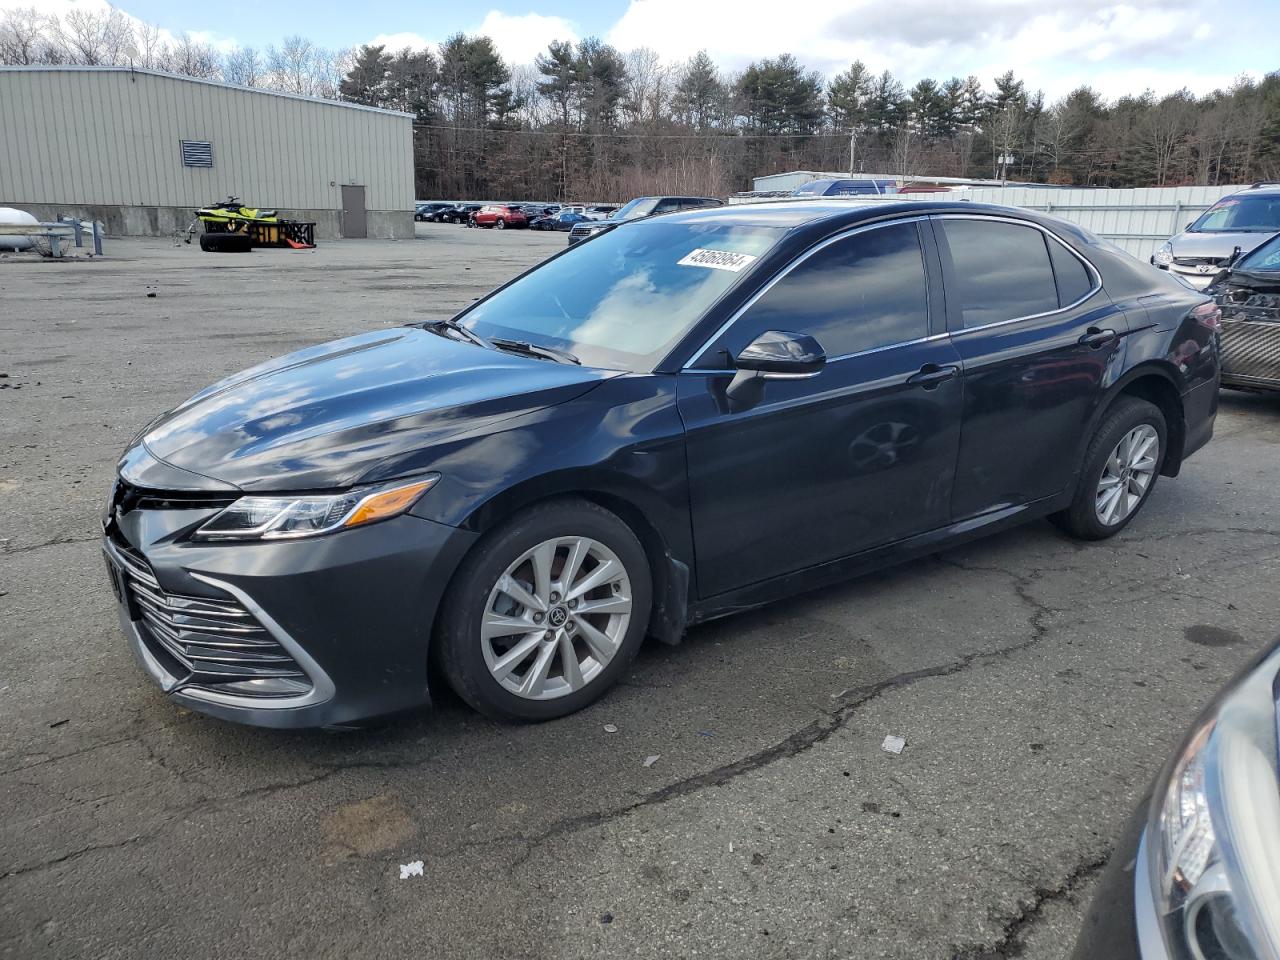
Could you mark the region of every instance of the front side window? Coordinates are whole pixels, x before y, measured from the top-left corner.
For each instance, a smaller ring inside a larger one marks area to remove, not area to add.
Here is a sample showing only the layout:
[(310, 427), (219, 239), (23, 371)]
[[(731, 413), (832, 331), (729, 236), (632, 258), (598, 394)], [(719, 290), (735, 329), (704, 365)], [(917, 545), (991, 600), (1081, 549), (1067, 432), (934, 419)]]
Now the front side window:
[(1032, 227), (993, 220), (963, 219), (941, 219), (939, 223), (952, 260), (953, 274), (948, 281), (948, 299), (957, 302), (965, 329), (1059, 310), (1058, 293), (1044, 233)]
[(1190, 228), (1191, 232), (1219, 233), (1224, 232), (1265, 232), (1272, 233), (1280, 231), (1280, 194), (1264, 194), (1255, 196), (1235, 195), (1222, 199), (1202, 215)]
[(650, 371), (729, 288), (749, 275), (757, 261), (784, 236), (782, 229), (718, 224), (685, 224), (656, 220), (633, 223), (595, 236), (590, 243), (578, 244), (459, 315), (458, 321), (483, 336), (517, 339), (570, 351), (588, 365), (635, 371)]
[(701, 365), (725, 365), (762, 332), (773, 330), (809, 334), (816, 338), (830, 359), (927, 337), (928, 333), (928, 307), (924, 264), (916, 223), (900, 223), (880, 227), (837, 240), (804, 259), (763, 294), (706, 353)]

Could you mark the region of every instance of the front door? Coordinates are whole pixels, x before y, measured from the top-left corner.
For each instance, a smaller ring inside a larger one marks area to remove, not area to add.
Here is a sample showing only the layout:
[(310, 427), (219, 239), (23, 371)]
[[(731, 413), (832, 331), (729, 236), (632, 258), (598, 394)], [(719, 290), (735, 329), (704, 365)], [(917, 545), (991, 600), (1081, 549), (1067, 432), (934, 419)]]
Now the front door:
[(342, 207), (341, 226), (343, 238), (367, 238), (367, 220), (365, 202), (365, 187), (361, 185), (345, 185), (341, 186)]
[(1075, 477), (1082, 440), (1115, 366), (1122, 362), (1127, 325), (1124, 314), (1101, 290), (1096, 271), (1066, 244), (1036, 226), (1022, 222), (976, 216), (946, 215), (933, 220), (946, 283), (949, 327), (964, 370), (964, 414), (952, 509), (955, 520), (1048, 497), (1064, 492)]
[[(698, 593), (703, 599), (947, 524), (959, 434), (962, 386), (956, 355), (945, 335), (931, 335), (932, 270), (927, 271), (920, 220), (866, 228), (817, 248), (769, 287), (678, 376), (678, 406), (685, 425)], [(814, 378), (767, 381), (760, 401), (748, 410), (730, 411), (723, 390), (733, 372), (713, 369), (717, 358), (732, 357), (766, 329), (814, 335), (827, 354), (827, 364)]]

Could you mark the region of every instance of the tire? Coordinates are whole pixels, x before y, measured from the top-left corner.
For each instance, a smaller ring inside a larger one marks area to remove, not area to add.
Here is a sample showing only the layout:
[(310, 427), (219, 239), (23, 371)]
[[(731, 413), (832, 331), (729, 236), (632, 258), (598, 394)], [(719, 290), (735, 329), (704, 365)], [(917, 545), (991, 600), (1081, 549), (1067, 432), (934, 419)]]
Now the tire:
[(201, 250), (208, 252), (243, 253), (252, 251), (252, 240), (248, 235), (239, 233), (219, 233), (209, 234), (201, 234), (200, 241)]
[[(443, 673), (459, 696), (482, 714), (499, 720), (535, 722), (566, 716), (596, 701), (625, 674), (647, 632), (652, 592), (649, 563), (644, 548), (628, 526), (604, 508), (575, 498), (545, 502), (520, 512), (486, 535), (464, 560), (450, 585), (441, 616), (437, 647)], [(570, 586), (586, 587), (594, 571), (603, 570), (608, 579), (580, 594), (559, 598), (555, 590), (577, 544), (587, 544)], [(481, 630), (485, 620), (529, 628), (502, 635), (501, 628), (486, 637)], [(508, 584), (534, 602), (525, 605), (499, 587), (500, 581)], [(540, 555), (548, 573), (540, 590), (534, 562)], [(610, 612), (586, 614), (580, 611), (588, 604), (610, 607)], [(577, 668), (566, 670), (566, 651), (571, 651)], [(499, 679), (505, 655), (509, 672)], [(547, 552), (549, 542), (564, 540)], [(546, 599), (545, 612), (536, 607)], [(622, 612), (629, 594), (629, 608)]]
[(497, 219), (494, 225), (495, 229), (501, 230), (505, 230), (505, 221), (502, 219)]
[[(1116, 535), (1129, 524), (1145, 504), (1156, 484), (1167, 453), (1167, 424), (1162, 411), (1152, 403), (1138, 398), (1125, 396), (1118, 399), (1105, 414), (1086, 450), (1075, 496), (1067, 509), (1050, 517), (1052, 521), (1071, 536), (1084, 540), (1101, 540)], [(1153, 454), (1148, 448), (1152, 435), (1157, 443)]]

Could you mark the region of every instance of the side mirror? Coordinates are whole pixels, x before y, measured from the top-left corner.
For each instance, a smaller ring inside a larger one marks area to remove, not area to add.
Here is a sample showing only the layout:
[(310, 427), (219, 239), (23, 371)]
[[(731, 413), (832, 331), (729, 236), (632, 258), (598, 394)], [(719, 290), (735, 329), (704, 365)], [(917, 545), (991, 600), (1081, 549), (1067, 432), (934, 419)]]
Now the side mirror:
[(761, 374), (768, 378), (809, 377), (821, 372), (826, 360), (825, 353), (816, 339), (809, 335), (773, 330), (762, 333), (739, 353), (735, 360), (735, 365), (739, 371), (749, 371)]
[(742, 350), (735, 359), (736, 373), (726, 388), (725, 395), (732, 410), (746, 409), (758, 403), (762, 396), (765, 381), (771, 379), (800, 379), (815, 376), (823, 369), (826, 361), (825, 352), (815, 338), (809, 335), (774, 330), (762, 333)]

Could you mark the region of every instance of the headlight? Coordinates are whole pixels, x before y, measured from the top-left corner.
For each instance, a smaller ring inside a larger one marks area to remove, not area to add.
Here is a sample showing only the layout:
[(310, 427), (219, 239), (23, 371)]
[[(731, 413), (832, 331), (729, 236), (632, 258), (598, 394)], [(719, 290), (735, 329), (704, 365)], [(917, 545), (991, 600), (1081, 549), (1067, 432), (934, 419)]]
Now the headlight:
[(1198, 727), (1164, 775), (1155, 795), (1145, 841), (1150, 890), (1167, 954), (1178, 960), (1263, 960), (1280, 956), (1280, 780), (1277, 776), (1277, 725), (1276, 684), (1280, 653), (1274, 653), (1229, 692)]
[(358, 488), (338, 494), (314, 496), (243, 496), (201, 526), (193, 536), (200, 540), (263, 540), (308, 537), (391, 518), (407, 511), (440, 477), (436, 474), (407, 483)]
[(1169, 266), (1174, 260), (1171, 243), (1166, 241), (1156, 252), (1153, 257), (1153, 264), (1160, 266)]

